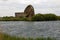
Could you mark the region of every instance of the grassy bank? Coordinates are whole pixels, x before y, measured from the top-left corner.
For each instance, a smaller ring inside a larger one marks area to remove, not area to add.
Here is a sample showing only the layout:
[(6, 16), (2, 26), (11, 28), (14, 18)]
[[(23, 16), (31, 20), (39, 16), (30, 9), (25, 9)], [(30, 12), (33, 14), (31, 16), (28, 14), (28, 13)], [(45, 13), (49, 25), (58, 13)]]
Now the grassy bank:
[(28, 38), (20, 37), (16, 37), (5, 34), (0, 33), (0, 40), (57, 40), (54, 38), (49, 38), (51, 37), (43, 38), (45, 37), (33, 38)]
[(50, 13), (51, 14), (36, 14), (32, 17), (31, 18), (25, 17), (17, 17), (9, 16), (11, 17), (6, 16), (4, 17), (0, 17), (0, 21), (55, 21), (60, 20), (60, 16), (58, 16), (54, 14)]

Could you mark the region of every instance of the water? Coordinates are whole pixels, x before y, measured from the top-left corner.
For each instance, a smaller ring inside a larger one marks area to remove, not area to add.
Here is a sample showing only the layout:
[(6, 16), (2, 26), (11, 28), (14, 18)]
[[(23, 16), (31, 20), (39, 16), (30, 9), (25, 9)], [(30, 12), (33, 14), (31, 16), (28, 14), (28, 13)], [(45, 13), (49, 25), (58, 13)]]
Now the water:
[(60, 21), (52, 21), (40, 22), (30, 22), (18, 21), (0, 21), (0, 31), (2, 31), (3, 32), (14, 36), (15, 34), (15, 36), (26, 37), (38, 37), (42, 36), (46, 37), (50, 36), (48, 37), (53, 37), (60, 38)]

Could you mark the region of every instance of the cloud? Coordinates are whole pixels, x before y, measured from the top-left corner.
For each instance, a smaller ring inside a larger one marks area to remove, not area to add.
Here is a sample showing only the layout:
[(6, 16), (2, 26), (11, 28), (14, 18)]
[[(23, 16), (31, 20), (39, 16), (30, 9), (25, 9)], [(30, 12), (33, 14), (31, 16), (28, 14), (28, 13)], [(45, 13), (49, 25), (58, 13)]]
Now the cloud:
[(9, 1), (6, 3), (15, 3), (26, 4), (38, 4), (42, 1), (38, 0), (0, 0), (3, 1)]
[(7, 0), (0, 0), (1, 1), (9, 1)]
[(40, 0), (22, 0), (22, 2), (20, 3), (27, 4), (39, 4), (40, 2)]
[[(32, 4), (35, 10), (35, 13), (54, 13), (58, 15), (60, 15), (59, 12), (60, 14), (60, 0), (0, 0), (0, 16), (10, 16), (14, 16), (14, 13), (18, 11), (20, 11), (18, 12), (24, 11), (25, 7), (30, 4)], [(3, 14), (4, 14), (5, 15), (3, 15)]]

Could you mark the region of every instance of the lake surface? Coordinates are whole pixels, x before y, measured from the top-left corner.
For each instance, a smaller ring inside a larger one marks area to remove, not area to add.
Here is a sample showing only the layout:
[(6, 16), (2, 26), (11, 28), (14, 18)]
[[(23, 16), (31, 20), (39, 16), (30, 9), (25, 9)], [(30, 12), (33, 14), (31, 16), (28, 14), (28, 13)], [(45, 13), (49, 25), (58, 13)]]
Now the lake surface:
[(30, 22), (18, 21), (0, 21), (0, 33), (1, 31), (10, 35), (16, 36), (27, 37), (38, 37), (42, 36), (46, 37), (50, 36), (48, 37), (53, 37), (60, 38), (60, 21), (48, 21), (44, 22), (46, 21), (42, 22)]

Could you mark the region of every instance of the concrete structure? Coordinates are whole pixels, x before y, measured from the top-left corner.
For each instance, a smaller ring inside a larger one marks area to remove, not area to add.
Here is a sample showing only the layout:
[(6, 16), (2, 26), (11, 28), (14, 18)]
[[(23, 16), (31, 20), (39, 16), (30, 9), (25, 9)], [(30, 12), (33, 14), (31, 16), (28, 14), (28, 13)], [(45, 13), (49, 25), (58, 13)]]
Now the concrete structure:
[(15, 15), (15, 17), (24, 17), (24, 12), (16, 12)]
[(34, 14), (34, 9), (32, 5), (28, 5), (25, 9), (24, 12), (17, 12), (15, 13), (15, 17), (23, 17), (32, 18), (30, 17), (34, 16), (35, 12)]

